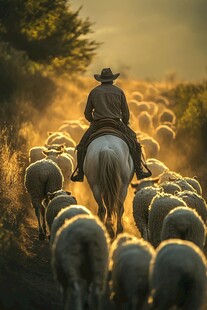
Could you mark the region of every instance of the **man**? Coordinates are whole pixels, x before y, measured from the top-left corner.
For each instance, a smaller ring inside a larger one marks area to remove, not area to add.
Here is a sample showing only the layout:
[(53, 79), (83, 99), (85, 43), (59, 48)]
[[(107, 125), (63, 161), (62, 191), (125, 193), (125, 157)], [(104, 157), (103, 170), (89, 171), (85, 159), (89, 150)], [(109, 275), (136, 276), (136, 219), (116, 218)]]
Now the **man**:
[[(136, 138), (136, 135), (128, 125), (129, 121), (129, 110), (124, 92), (119, 88), (113, 85), (113, 81), (119, 77), (120, 73), (113, 74), (110, 68), (104, 68), (99, 75), (95, 73), (94, 78), (98, 81), (102, 83), (93, 89), (89, 94), (84, 114), (86, 119), (90, 122), (90, 126), (83, 136), (77, 148), (77, 158), (78, 164), (76, 169), (72, 175), (71, 180), (75, 182), (78, 181), (80, 182), (83, 181), (84, 174), (83, 169), (83, 164), (85, 152), (84, 146), (91, 134), (96, 131), (96, 127), (99, 121), (106, 119), (111, 119), (115, 120), (120, 131), (126, 134), (130, 139), (134, 141), (135, 149), (133, 158), (136, 175), (138, 179), (142, 179), (151, 176), (151, 172), (147, 168), (148, 172), (144, 172), (142, 168), (141, 153), (141, 147), (139, 143)], [(75, 175), (76, 171), (78, 173)]]

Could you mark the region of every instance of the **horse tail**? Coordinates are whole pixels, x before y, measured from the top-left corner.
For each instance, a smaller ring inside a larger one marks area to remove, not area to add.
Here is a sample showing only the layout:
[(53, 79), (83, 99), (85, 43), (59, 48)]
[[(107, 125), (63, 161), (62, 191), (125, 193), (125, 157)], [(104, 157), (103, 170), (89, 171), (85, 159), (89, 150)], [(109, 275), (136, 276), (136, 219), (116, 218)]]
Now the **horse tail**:
[(108, 215), (110, 218), (113, 214), (117, 214), (117, 206), (120, 201), (121, 180), (121, 176), (120, 167), (117, 154), (112, 149), (108, 149), (106, 150), (102, 150), (99, 155), (99, 172), (101, 187), (101, 195), (108, 212)]

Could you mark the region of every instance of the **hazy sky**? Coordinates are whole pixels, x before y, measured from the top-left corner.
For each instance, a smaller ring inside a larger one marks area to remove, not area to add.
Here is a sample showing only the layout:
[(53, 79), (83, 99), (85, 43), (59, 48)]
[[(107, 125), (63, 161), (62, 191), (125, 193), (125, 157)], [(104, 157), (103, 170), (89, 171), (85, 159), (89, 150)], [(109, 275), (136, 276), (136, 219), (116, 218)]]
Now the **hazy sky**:
[(98, 73), (104, 67), (111, 67), (113, 71), (122, 73), (127, 72), (131, 78), (152, 78), (161, 79), (169, 72), (176, 72), (178, 78), (192, 80), (202, 80), (206, 73), (207, 59), (207, 0), (101, 0), (70, 0), (73, 10), (83, 5), (80, 15), (82, 17), (89, 17), (91, 21), (95, 23), (92, 27), (93, 31), (92, 38), (99, 42), (104, 42), (97, 50), (97, 55), (89, 69), (89, 74)]

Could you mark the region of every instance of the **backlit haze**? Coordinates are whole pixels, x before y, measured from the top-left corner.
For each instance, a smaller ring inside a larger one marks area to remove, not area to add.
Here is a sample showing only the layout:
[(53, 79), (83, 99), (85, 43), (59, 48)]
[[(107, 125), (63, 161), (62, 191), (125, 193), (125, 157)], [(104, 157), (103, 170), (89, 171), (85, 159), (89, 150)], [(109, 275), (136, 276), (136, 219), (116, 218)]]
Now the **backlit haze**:
[(91, 75), (98, 72), (104, 67), (110, 66), (114, 72), (118, 71), (130, 78), (147, 79), (147, 78), (161, 80), (169, 73), (175, 73), (177, 78), (181, 80), (201, 81), (206, 77), (207, 55), (207, 0), (106, 0), (102, 1), (94, 0), (70, 0), (73, 10), (83, 6), (80, 13), (80, 17), (89, 17), (91, 22), (95, 22), (91, 29), (95, 32), (90, 36), (97, 41), (104, 43), (97, 49), (97, 55), (92, 64), (88, 70), (87, 75)]

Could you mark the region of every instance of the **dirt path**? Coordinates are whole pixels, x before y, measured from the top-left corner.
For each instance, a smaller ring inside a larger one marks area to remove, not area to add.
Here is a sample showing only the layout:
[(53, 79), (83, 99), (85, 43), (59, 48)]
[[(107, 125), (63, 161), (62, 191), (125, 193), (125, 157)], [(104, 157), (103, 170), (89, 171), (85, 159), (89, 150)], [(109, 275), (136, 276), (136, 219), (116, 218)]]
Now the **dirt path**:
[(33, 310), (33, 309), (38, 310), (61, 310), (62, 304), (61, 295), (57, 283), (53, 279), (51, 268), (51, 260), (50, 249), (48, 240), (43, 241), (39, 241), (38, 237), (38, 233), (36, 219), (32, 215), (28, 220), (26, 230), (27, 228), (27, 234), (25, 242), (25, 246), (28, 253), (25, 265), (23, 269), (21, 282), (25, 283), (25, 299), (22, 303), (22, 309)]

